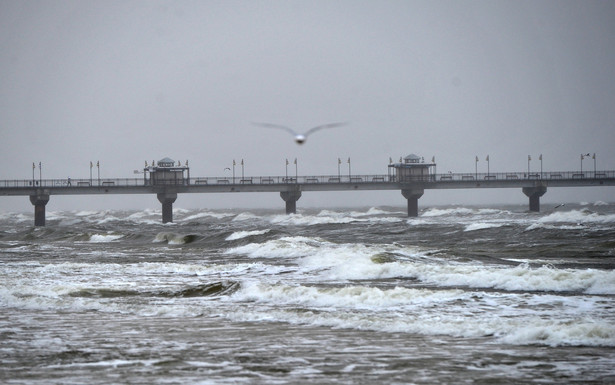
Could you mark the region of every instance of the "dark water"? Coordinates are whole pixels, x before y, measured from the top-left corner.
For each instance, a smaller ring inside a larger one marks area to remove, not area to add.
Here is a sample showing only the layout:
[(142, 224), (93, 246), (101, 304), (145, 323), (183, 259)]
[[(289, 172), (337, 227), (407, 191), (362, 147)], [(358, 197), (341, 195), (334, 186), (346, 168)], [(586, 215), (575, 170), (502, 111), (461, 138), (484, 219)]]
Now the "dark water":
[(290, 217), (273, 211), (175, 210), (175, 224), (161, 225), (159, 211), (48, 212), (46, 228), (34, 228), (31, 214), (0, 213), (0, 382), (10, 384), (207, 383), (409, 383), (420, 384), (615, 383), (615, 204), (569, 205), (541, 213), (527, 213), (524, 207), (441, 207), (424, 210), (418, 218), (407, 219), (402, 209), (389, 207), (334, 210), (306, 210)]

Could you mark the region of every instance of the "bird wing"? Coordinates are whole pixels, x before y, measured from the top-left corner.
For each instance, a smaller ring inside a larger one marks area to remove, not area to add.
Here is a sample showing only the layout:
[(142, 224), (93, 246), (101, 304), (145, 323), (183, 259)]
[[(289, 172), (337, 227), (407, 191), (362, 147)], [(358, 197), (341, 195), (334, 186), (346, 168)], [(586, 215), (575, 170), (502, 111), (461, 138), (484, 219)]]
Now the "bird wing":
[(252, 122), (252, 124), (258, 126), (262, 127), (273, 128), (282, 129), (294, 135), (297, 135), (297, 133), (293, 130), (290, 128), (286, 126), (276, 124), (266, 123)]
[(337, 123), (332, 123), (321, 125), (314, 127), (310, 128), (304, 135), (306, 136), (312, 133), (321, 129), (337, 127), (342, 126), (347, 124), (347, 122), (339, 122)]

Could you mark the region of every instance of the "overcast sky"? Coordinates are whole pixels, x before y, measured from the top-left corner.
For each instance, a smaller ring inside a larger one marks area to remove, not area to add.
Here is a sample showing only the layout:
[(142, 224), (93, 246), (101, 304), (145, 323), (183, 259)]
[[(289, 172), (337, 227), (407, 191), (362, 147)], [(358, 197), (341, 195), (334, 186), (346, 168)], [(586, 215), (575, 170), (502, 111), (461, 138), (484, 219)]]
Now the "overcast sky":
[[(473, 172), (477, 155), (479, 172), (487, 172), (486, 156), (490, 155), (490, 172), (526, 171), (528, 154), (532, 156), (531, 168), (539, 170), (538, 155), (543, 154), (544, 170), (579, 170), (581, 153), (596, 153), (598, 169), (615, 170), (615, 1), (232, 1), (46, 1), (0, 0), (0, 179), (31, 179), (32, 163), (43, 163), (43, 178), (89, 178), (90, 161), (99, 162), (101, 177), (135, 177), (132, 171), (164, 157), (190, 162), (191, 176), (216, 176), (228, 174), (223, 169), (244, 158), (246, 176), (284, 175), (286, 159), (298, 159), (299, 175), (337, 175), (337, 159), (351, 160), (353, 174), (386, 174), (388, 161), (414, 152), (428, 160), (434, 155), (440, 172)], [(304, 194), (297, 206), (326, 203), (377, 204), (406, 204), (400, 192)], [(277, 194), (231, 197), (221, 195), (184, 198), (181, 194), (175, 207), (222, 207), (283, 204)], [(301, 130), (324, 123), (346, 121), (349, 125), (317, 132), (301, 147), (284, 131), (252, 126), (253, 121), (284, 124)], [(615, 201), (613, 188), (594, 188), (555, 193), (553, 188), (542, 198)], [(32, 210), (27, 197), (12, 198), (0, 197), (0, 210)], [(528, 199), (516, 190), (488, 194), (493, 201), (513, 196), (522, 204)], [(52, 196), (48, 209), (71, 209), (71, 199)], [(445, 203), (453, 193), (428, 191), (418, 204), (429, 203), (429, 195)], [(116, 196), (114, 201), (83, 196), (79, 202), (136, 202), (135, 198)], [(145, 207), (159, 207), (155, 197), (140, 197)], [(582, 167), (593, 170), (593, 160), (587, 159)], [(452, 203), (464, 203), (464, 199), (450, 198)]]

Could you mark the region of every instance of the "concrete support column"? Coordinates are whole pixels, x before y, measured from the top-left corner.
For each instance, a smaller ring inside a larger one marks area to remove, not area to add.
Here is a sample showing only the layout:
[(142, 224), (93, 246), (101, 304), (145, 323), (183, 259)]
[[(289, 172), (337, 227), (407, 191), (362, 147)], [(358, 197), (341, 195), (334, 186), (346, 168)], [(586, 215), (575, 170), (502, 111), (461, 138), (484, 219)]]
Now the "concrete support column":
[(31, 195), (30, 198), (31, 203), (33, 204), (35, 209), (34, 214), (34, 226), (45, 226), (46, 205), (49, 200), (49, 194), (38, 194), (36, 195)]
[(529, 210), (535, 212), (540, 212), (540, 197), (544, 195), (547, 190), (546, 186), (537, 186), (535, 187), (523, 187), (522, 190), (525, 195), (529, 197)]
[(292, 214), (296, 213), (296, 204), (297, 200), (301, 197), (301, 191), (283, 191), (280, 194), (281, 198), (285, 201), (286, 205), (286, 214)]
[(158, 200), (162, 203), (162, 222), (164, 223), (173, 222), (173, 204), (177, 198), (177, 193), (158, 193), (157, 196)]
[(418, 217), (418, 199), (423, 195), (424, 191), (423, 189), (405, 189), (401, 191), (403, 196), (407, 199), (408, 213), (408, 217)]

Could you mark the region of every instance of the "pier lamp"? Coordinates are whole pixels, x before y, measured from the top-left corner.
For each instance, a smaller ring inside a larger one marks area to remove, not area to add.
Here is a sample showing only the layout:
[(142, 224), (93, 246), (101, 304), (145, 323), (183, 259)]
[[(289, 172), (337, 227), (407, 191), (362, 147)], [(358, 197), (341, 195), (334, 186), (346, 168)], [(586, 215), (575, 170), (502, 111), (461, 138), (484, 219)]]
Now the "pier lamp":
[(286, 181), (288, 181), (288, 168), (289, 162), (287, 157), (285, 160), (285, 173)]
[(39, 182), (42, 187), (42, 162), (39, 161)]
[(241, 161), (242, 175), (242, 181), (244, 178), (244, 162), (243, 157)]
[(32, 175), (33, 173), (32, 180), (32, 185), (36, 184), (35, 183), (35, 172), (36, 166), (34, 162), (33, 161), (32, 168)]
[(349, 179), (351, 178), (351, 161), (350, 156), (347, 161), (348, 165)]
[(488, 154), (486, 158), (488, 172), (487, 173), (488, 178), (490, 174), (490, 159)]
[(594, 165), (594, 179), (596, 175), (596, 155), (597, 154), (593, 153), (592, 157)]
[(233, 174), (232, 179), (233, 177), (232, 183), (235, 184), (235, 169), (236, 163), (235, 159), (233, 159), (232, 166)]
[(298, 173), (297, 158), (295, 158), (294, 161), (295, 168), (296, 174), (296, 181), (298, 184)]
[(582, 167), (583, 165), (583, 161), (585, 157), (589, 157), (591, 155), (588, 153), (586, 154), (581, 154), (580, 157), (580, 170), (581, 174), (583, 171)]
[(339, 177), (341, 181), (341, 169), (340, 171), (341, 163), (342, 163), (340, 158), (338, 156), (338, 179)]
[(528, 155), (528, 163), (527, 176), (529, 179), (530, 169), (530, 165), (531, 157), (532, 156)]
[(539, 155), (540, 165), (540, 177), (542, 180), (543, 176), (543, 158), (542, 154)]
[(475, 156), (475, 178), (478, 179), (477, 174), (477, 165), (479, 161), (479, 160), (478, 156)]

